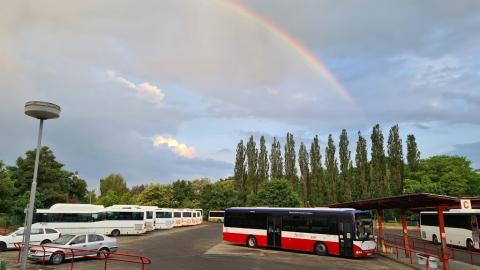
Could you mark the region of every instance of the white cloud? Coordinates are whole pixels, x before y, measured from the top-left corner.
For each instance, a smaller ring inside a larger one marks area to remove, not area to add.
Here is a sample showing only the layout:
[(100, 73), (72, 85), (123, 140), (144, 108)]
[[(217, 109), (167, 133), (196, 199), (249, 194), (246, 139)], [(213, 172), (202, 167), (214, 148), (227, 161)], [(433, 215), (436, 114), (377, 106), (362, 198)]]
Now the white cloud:
[(156, 86), (148, 82), (144, 82), (139, 84), (136, 84), (118, 75), (114, 72), (108, 69), (107, 73), (110, 79), (114, 80), (120, 83), (130, 89), (134, 90), (136, 98), (140, 100), (158, 105), (165, 98), (165, 94)]
[(175, 139), (171, 137), (158, 135), (153, 140), (153, 146), (155, 147), (159, 147), (162, 145), (166, 145), (175, 153), (180, 156), (188, 158), (192, 158), (196, 155), (196, 151), (194, 147), (189, 147), (185, 144), (179, 142)]
[(266, 87), (264, 88), (267, 93), (273, 96), (275, 96), (279, 94), (279, 91), (277, 89), (273, 89), (269, 87)]
[(421, 57), (410, 55), (404, 55), (395, 59), (402, 61), (408, 70), (415, 72), (412, 84), (415, 87), (432, 86), (436, 87), (440, 86), (444, 86), (454, 81), (462, 76), (465, 72), (465, 70), (461, 63), (461, 60), (451, 55), (445, 55), (439, 58)]

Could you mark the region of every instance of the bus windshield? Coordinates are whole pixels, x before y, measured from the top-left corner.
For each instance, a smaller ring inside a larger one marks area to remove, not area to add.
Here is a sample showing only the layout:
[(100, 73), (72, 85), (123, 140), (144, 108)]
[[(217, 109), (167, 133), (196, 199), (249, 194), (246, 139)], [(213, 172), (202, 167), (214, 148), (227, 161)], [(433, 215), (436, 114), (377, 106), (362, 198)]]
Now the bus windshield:
[(361, 213), (359, 214), (355, 214), (356, 231), (355, 236), (356, 236), (356, 240), (364, 241), (373, 239), (373, 225), (371, 215), (367, 213)]

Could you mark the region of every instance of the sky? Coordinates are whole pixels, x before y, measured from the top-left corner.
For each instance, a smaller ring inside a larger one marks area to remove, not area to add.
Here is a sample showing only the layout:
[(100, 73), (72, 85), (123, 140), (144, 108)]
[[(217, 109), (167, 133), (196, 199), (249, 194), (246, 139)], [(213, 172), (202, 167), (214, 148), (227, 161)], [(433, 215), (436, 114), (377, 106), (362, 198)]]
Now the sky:
[(232, 175), (236, 144), (252, 135), (257, 139), (264, 134), (269, 145), (275, 136), (283, 143), (287, 132), (293, 132), (298, 146), (302, 142), (309, 144), (318, 133), (323, 151), (329, 133), (337, 141), (343, 127), (348, 131), (352, 153), (355, 146), (358, 131), (369, 138), (373, 125), (380, 123), (386, 140), (390, 126), (398, 124), (404, 143), (408, 134), (415, 134), (422, 158), (440, 154), (462, 155), (471, 160), (473, 168), (480, 168), (480, 10), (480, 1), (466, 1), (321, 0), (208, 1), (204, 0), (120, 1), (47, 1), (2, 1), (0, 16), (0, 157), (7, 165), (14, 165), (16, 158), (35, 147), (38, 121), (23, 115), (24, 102), (31, 100), (42, 100), (57, 103), (62, 107), (61, 118), (45, 122), (43, 143), (53, 149), (58, 159), (69, 171), (78, 171), (91, 187), (98, 187), (98, 180), (114, 172), (123, 174), (129, 186), (154, 182), (169, 183), (177, 179), (209, 178), (214, 180)]

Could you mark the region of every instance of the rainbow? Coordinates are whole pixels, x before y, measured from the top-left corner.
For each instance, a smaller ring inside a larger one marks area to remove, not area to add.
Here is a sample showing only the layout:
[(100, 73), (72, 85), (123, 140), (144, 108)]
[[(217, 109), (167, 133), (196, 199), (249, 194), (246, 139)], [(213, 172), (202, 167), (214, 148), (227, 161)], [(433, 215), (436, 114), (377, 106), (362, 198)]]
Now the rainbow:
[(252, 10), (238, 2), (233, 0), (221, 0), (220, 3), (234, 11), (254, 21), (279, 38), (305, 60), (308, 65), (316, 72), (322, 76), (341, 96), (351, 103), (353, 103), (353, 99), (349, 92), (345, 89), (328, 68), (307, 48), (303, 44), (273, 22), (262, 16), (256, 13)]

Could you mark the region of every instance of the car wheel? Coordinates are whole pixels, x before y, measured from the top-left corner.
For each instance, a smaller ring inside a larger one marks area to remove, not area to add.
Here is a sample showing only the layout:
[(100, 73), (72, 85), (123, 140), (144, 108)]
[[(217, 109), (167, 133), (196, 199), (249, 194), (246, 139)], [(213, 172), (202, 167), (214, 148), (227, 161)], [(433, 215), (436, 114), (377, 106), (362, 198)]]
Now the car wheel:
[(64, 257), (65, 257), (63, 253), (53, 253), (50, 258), (50, 264), (54, 265), (58, 265), (62, 263), (64, 259)]
[(0, 242), (0, 252), (4, 251), (5, 249), (6, 251), (6, 243), (4, 242)]
[(466, 244), (467, 249), (470, 250), (470, 251), (475, 249), (474, 246), (473, 241), (471, 239), (467, 239)]
[(117, 229), (116, 229), (111, 232), (111, 236), (116, 237), (120, 235), (120, 231)]
[(432, 242), (437, 245), (439, 244), (439, 242), (437, 236), (434, 234), (432, 237)]
[(257, 241), (255, 237), (254, 236), (250, 236), (247, 238), (246, 245), (246, 246), (250, 248), (254, 248), (257, 247)]
[(319, 242), (315, 244), (314, 249), (314, 253), (321, 256), (327, 255), (328, 251), (327, 253), (327, 248), (325, 244), (321, 242)]
[(108, 248), (104, 247), (102, 247), (97, 254), (97, 257), (100, 257), (102, 255), (106, 257), (108, 257), (111, 255), (108, 253), (103, 253), (105, 252), (109, 252), (110, 250)]
[(43, 245), (51, 243), (51, 241), (47, 239), (45, 240), (44, 240), (39, 244)]

